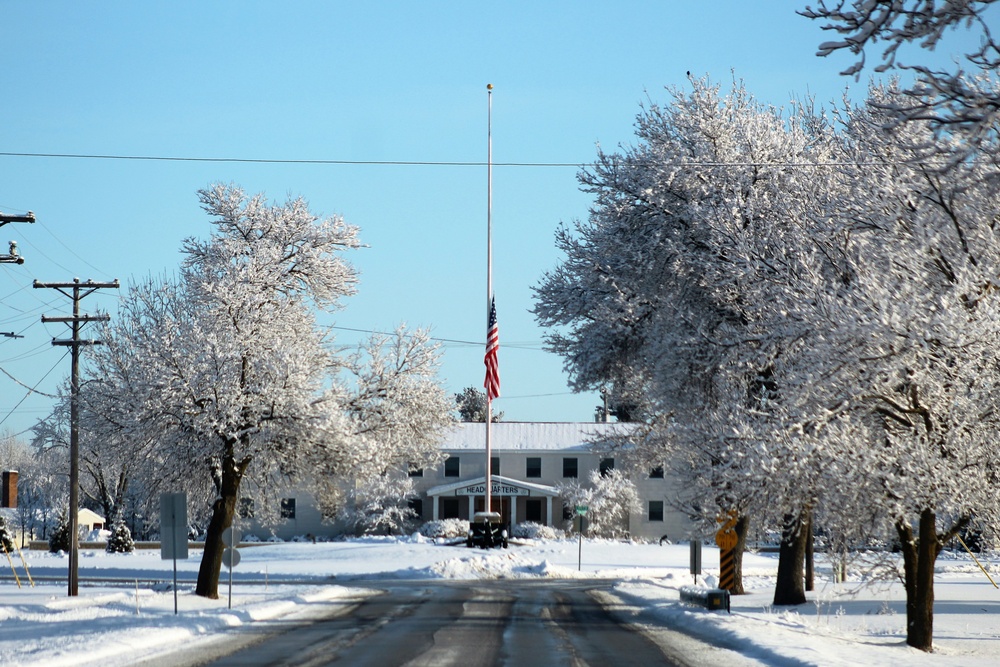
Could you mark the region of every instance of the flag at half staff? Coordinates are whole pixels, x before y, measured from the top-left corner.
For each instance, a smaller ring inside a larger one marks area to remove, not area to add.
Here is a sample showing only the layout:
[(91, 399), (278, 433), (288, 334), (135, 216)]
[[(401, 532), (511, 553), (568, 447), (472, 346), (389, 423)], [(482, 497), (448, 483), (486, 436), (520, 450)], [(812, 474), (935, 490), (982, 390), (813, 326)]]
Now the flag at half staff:
[(484, 360), (486, 367), (486, 375), (484, 385), (488, 400), (492, 400), (500, 396), (500, 380), (498, 366), (498, 350), (499, 346), (498, 329), (494, 296), (491, 300), (488, 322), (486, 349)]

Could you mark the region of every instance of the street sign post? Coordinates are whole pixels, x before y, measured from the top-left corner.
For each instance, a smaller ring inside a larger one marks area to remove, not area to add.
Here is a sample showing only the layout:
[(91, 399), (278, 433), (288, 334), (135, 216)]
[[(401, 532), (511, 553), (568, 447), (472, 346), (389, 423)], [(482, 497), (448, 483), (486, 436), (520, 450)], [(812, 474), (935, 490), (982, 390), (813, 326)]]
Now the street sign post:
[(242, 538), (241, 532), (236, 530), (234, 526), (230, 526), (230, 528), (224, 531), (222, 539), (223, 543), (226, 547), (222, 556), (223, 563), (229, 571), (229, 607), (231, 610), (232, 594), (233, 570), (239, 563), (241, 559), (240, 553), (237, 548)]
[(589, 508), (584, 505), (575, 505), (575, 511), (578, 518), (578, 524), (579, 528), (578, 532), (579, 536), (578, 555), (578, 571), (582, 570), (582, 536), (585, 529), (585, 518)]
[(697, 585), (698, 581), (697, 577), (701, 574), (702, 568), (702, 544), (700, 539), (692, 539), (690, 542), (690, 572), (694, 578), (694, 584)]
[(735, 589), (736, 569), (736, 549), (739, 538), (735, 528), (739, 517), (735, 510), (731, 510), (725, 515), (719, 516), (717, 520), (721, 526), (715, 536), (715, 541), (720, 550), (720, 581), (719, 588), (726, 589), (732, 593)]
[(186, 493), (162, 493), (160, 500), (161, 559), (173, 559), (173, 583), (175, 616), (178, 612), (177, 591), (177, 559), (188, 559)]

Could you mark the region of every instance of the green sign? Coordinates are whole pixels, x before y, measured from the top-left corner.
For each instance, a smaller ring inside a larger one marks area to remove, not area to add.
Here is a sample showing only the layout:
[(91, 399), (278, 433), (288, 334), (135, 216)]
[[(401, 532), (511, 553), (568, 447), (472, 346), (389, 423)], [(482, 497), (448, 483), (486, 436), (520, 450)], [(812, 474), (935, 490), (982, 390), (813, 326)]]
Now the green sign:
[(585, 506), (579, 505), (575, 507), (576, 514), (582, 516), (586, 515), (588, 510), (588, 506)]

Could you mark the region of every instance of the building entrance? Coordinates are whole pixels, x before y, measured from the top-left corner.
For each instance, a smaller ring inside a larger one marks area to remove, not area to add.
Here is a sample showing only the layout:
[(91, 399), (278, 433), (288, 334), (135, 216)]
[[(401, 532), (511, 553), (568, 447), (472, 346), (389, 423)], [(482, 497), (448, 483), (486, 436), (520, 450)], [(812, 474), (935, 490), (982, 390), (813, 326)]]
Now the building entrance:
[[(504, 523), (510, 523), (511, 517), (511, 497), (507, 496), (499, 496), (493, 495), (491, 498), (491, 511), (500, 513)], [(485, 511), (485, 496), (475, 496), (475, 512)]]

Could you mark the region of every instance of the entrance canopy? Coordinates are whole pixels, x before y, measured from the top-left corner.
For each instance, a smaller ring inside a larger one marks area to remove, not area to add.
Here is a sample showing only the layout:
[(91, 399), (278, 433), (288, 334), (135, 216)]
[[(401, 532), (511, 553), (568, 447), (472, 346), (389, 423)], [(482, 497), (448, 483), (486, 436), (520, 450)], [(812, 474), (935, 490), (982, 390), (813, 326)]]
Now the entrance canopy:
[[(544, 512), (534, 520), (544, 521), (546, 525), (552, 525), (552, 509), (559, 494), (554, 486), (531, 483), (494, 474), (491, 478), (492, 511), (499, 511), (510, 526), (517, 524), (519, 511), (527, 516), (529, 506), (533, 506), (536, 512), (540, 509), (538, 503), (543, 503)], [(432, 502), (434, 520), (438, 520), (441, 507), (448, 498), (467, 497), (467, 517), (471, 518), (477, 510), (485, 509), (485, 476), (480, 476), (430, 488), (426, 493)]]

